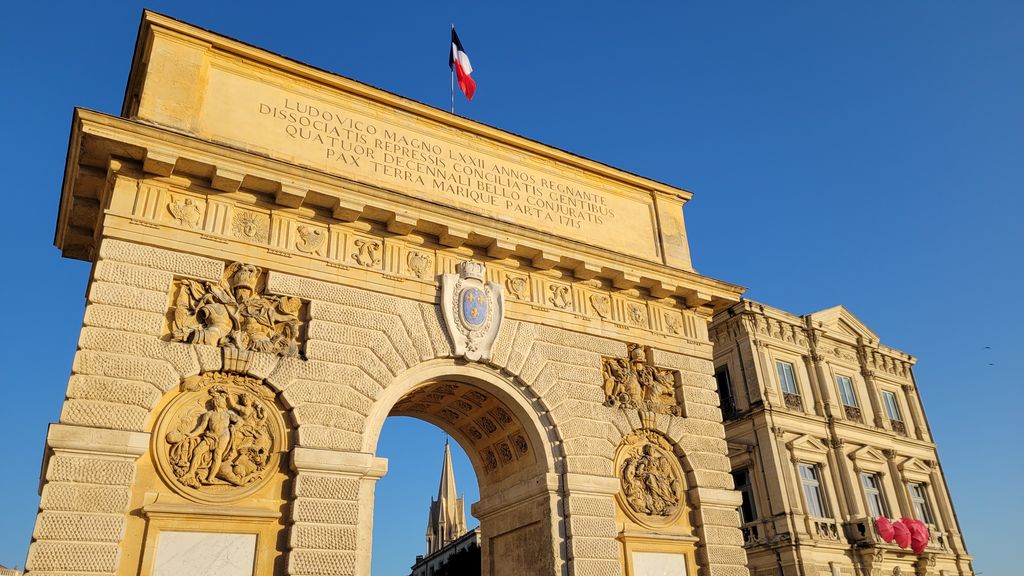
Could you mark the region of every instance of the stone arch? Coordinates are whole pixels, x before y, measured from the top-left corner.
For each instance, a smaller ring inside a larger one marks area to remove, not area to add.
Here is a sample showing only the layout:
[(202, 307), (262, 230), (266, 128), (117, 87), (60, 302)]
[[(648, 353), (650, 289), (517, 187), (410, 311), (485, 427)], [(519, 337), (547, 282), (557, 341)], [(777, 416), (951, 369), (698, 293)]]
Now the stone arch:
[[(417, 365), (402, 373), (380, 394), (367, 415), (362, 448), (363, 453), (375, 453), (380, 432), (388, 415), (402, 415), (418, 418), (440, 427), (465, 449), (473, 464), (480, 489), (481, 501), (473, 505), (473, 512), (481, 522), (483, 574), (504, 574), (512, 566), (520, 573), (563, 573), (565, 569), (566, 537), (563, 481), (559, 473), (562, 456), (557, 430), (536, 397), (531, 398), (527, 387), (489, 366), (445, 358), (438, 358)], [(506, 451), (503, 455), (497, 448), (503, 446)]]

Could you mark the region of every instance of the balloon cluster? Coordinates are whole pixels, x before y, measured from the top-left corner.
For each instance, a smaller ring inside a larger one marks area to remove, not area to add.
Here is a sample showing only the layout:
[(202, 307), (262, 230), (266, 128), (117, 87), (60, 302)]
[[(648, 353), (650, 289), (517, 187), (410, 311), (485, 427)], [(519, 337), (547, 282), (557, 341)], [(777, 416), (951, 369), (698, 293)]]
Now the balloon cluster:
[(875, 524), (879, 535), (888, 543), (894, 542), (901, 548), (910, 548), (915, 554), (920, 555), (924, 552), (929, 540), (929, 528), (920, 520), (904, 517), (898, 521), (892, 521), (882, 515), (875, 519)]

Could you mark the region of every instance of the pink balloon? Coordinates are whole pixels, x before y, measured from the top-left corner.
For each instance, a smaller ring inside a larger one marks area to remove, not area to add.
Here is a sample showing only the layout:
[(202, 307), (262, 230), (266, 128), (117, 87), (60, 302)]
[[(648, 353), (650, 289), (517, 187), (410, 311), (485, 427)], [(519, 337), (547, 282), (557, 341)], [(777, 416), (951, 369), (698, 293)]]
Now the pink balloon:
[(901, 548), (906, 548), (909, 546), (911, 539), (911, 534), (907, 525), (902, 522), (893, 523), (895, 543)]
[(893, 541), (894, 535), (894, 530), (892, 522), (887, 518), (883, 516), (880, 516), (875, 519), (875, 523), (877, 531), (884, 541), (888, 543)]
[(929, 539), (929, 535), (928, 528), (920, 520), (904, 518), (900, 521), (907, 525), (911, 535), (911, 548), (914, 553), (918, 555), (922, 554), (927, 546)]

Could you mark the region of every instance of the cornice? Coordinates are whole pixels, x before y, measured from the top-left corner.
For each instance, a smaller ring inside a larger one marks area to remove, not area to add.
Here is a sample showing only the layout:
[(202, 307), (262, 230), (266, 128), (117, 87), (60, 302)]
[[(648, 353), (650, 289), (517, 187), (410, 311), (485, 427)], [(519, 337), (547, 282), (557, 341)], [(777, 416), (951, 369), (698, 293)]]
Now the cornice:
[(517, 256), (538, 269), (565, 268), (581, 279), (604, 278), (616, 289), (646, 288), (654, 298), (680, 297), (688, 307), (706, 306), (718, 311), (737, 301), (744, 288), (694, 273), (584, 244), (384, 189), (211, 142), (152, 125), (77, 108), (74, 118), (54, 244), (69, 257), (92, 260), (105, 213), (100, 208), (112, 173), (123, 170), (153, 177), (184, 176), (215, 193), (243, 190), (267, 196), (273, 204), (286, 208), (310, 207), (330, 215), (339, 221), (367, 220), (384, 224), (395, 236), (416, 232), (435, 235), (442, 245), (456, 247), (463, 245), (483, 248), (495, 258)]

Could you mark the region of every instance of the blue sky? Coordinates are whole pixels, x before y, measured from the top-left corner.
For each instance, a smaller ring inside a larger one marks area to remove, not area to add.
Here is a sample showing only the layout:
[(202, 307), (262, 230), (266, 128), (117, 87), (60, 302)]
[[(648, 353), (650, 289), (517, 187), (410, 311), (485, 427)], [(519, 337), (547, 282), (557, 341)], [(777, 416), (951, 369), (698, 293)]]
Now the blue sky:
[[(144, 6), (305, 62), (444, 109), (448, 106), (447, 29), (453, 20), (476, 69), (477, 97), (473, 103), (457, 102), (457, 111), (474, 119), (693, 191), (686, 218), (696, 267), (705, 274), (749, 287), (748, 297), (800, 314), (843, 303), (890, 345), (918, 356), (917, 379), (975, 568), (988, 575), (1016, 573), (1016, 528), (1024, 509), (1015, 481), (1023, 476), (1017, 400), (1024, 314), (1012, 291), (1022, 284), (1024, 141), (1024, 3), (920, 1), (887, 2), (555, 2), (529, 3), (390, 2), (273, 3), (151, 2)], [(16, 3), (7, 6), (0, 26), (3, 64), (1, 160), (6, 182), (2, 298), (9, 308), (2, 373), (8, 431), (0, 452), (6, 470), (0, 495), (0, 564), (23, 564), (38, 502), (38, 475), (47, 423), (58, 419), (83, 310), (88, 264), (62, 259), (51, 243), (73, 106), (118, 113), (143, 5), (132, 2)], [(428, 500), (436, 491), (443, 435), (437, 428), (396, 418), (386, 425), (378, 452), (390, 458), (392, 473), (379, 482), (377, 512), (375, 574), (403, 574), (423, 545)], [(459, 488), (474, 502), (477, 488), (467, 459), (456, 457)]]

